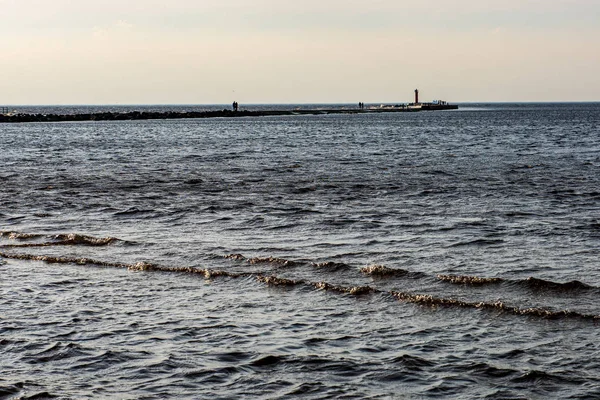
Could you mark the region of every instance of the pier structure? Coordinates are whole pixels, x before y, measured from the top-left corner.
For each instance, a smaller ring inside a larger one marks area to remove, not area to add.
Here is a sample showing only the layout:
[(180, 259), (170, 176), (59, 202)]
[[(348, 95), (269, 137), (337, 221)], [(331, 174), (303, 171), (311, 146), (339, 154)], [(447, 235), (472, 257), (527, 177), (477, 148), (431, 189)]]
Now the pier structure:
[(224, 109), (220, 111), (185, 111), (181, 112), (171, 111), (164, 112), (142, 111), (116, 112), (104, 112), (77, 114), (36, 114), (9, 112), (7, 107), (0, 107), (0, 123), (49, 122), (103, 121), (143, 120), (166, 119), (230, 118), (235, 117), (257, 117), (307, 115), (351, 114), (374, 113), (407, 112), (450, 110), (458, 109), (458, 106), (439, 100), (428, 103), (419, 103), (419, 90), (415, 89), (415, 102), (407, 105), (382, 105), (378, 107), (360, 108), (348, 108), (344, 107), (323, 109), (265, 110), (239, 110), (235, 107), (231, 109)]
[(446, 101), (442, 100), (433, 100), (435, 101), (425, 103), (419, 102), (419, 90), (415, 88), (414, 94), (415, 92), (415, 97), (414, 102), (407, 105), (407, 109), (414, 111), (421, 111), (421, 110), (425, 111), (448, 110), (453, 110), (458, 109), (458, 106), (451, 104)]

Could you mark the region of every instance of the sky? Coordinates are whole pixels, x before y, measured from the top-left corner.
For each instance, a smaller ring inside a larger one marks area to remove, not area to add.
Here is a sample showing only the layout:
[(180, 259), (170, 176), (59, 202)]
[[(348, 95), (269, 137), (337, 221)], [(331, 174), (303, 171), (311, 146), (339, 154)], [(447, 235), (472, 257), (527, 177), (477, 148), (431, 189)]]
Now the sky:
[(279, 103), (404, 103), (412, 101), (414, 88), (419, 88), (421, 101), (440, 99), (455, 102), (600, 101), (600, 0), (431, 0), (425, 1), (381, 0), (0, 0), (0, 105), (109, 104), (227, 104), (235, 100), (242, 104)]

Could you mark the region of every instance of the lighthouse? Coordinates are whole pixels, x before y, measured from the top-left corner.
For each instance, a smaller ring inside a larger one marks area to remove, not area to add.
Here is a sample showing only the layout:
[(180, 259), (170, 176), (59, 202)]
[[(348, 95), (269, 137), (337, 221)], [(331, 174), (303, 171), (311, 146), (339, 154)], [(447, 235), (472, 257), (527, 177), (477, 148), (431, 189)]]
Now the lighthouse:
[(415, 105), (418, 104), (419, 104), (419, 93), (418, 89), (415, 89)]

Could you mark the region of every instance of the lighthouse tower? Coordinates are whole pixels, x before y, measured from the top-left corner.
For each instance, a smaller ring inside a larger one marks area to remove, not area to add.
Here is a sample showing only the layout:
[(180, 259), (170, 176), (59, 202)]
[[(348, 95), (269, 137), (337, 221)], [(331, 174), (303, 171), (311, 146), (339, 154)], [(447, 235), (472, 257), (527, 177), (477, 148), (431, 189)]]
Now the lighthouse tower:
[(418, 104), (419, 104), (419, 93), (418, 89), (415, 89), (415, 105)]

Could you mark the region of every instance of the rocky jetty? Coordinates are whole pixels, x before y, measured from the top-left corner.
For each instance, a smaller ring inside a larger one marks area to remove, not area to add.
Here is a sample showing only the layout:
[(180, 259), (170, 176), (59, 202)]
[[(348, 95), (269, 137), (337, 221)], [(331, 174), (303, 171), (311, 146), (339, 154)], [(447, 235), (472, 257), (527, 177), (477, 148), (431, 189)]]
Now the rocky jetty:
[(119, 112), (110, 112), (79, 114), (28, 114), (24, 113), (14, 114), (0, 114), (0, 123), (48, 122), (104, 121), (142, 120), (161, 119), (187, 119), (210, 118), (255, 117), (278, 116), (305, 115), (332, 114), (355, 114), (370, 113), (393, 112), (414, 112), (422, 110), (399, 106), (393, 107), (385, 107), (365, 109), (328, 109), (284, 110), (272, 110), (252, 111), (246, 110), (234, 111), (225, 109), (220, 111), (174, 112), (143, 112), (137, 111), (117, 113)]

